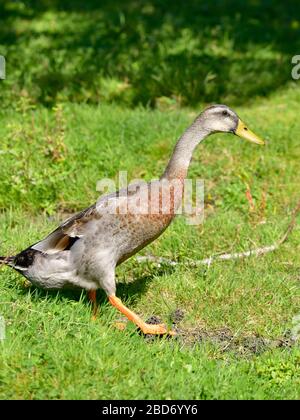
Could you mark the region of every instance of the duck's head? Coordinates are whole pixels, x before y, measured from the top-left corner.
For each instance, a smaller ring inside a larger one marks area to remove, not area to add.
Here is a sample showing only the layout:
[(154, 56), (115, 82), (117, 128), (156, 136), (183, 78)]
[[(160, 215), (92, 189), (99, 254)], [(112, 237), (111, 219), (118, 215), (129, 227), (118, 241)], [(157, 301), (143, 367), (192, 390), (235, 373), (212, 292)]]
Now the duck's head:
[(205, 129), (211, 133), (221, 132), (228, 133), (232, 133), (242, 138), (254, 143), (262, 145), (264, 144), (264, 141), (255, 134), (245, 125), (234, 111), (225, 105), (214, 105), (207, 108), (200, 114), (201, 122)]

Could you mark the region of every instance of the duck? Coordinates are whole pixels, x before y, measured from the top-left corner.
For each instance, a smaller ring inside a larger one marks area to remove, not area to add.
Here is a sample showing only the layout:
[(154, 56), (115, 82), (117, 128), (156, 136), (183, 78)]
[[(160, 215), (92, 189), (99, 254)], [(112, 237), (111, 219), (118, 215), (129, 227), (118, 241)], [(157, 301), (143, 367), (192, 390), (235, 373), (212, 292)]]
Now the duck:
[[(140, 316), (126, 306), (116, 294), (116, 268), (160, 236), (175, 218), (177, 209), (181, 206), (184, 190), (184, 182), (187, 176), (193, 153), (196, 148), (205, 138), (215, 133), (229, 133), (262, 146), (265, 142), (248, 128), (235, 112), (229, 106), (216, 104), (208, 107), (200, 113), (177, 141), (170, 159), (161, 177), (155, 181), (134, 184), (113, 193), (101, 196), (96, 203), (66, 220), (46, 237), (13, 256), (0, 257), (0, 263), (8, 266), (20, 273), (36, 287), (48, 290), (59, 290), (69, 288), (78, 288), (86, 290), (96, 312), (96, 290), (103, 289), (109, 302), (144, 334), (158, 335), (177, 334), (163, 324), (153, 324), (145, 322)], [(163, 196), (168, 196), (170, 200), (166, 209), (162, 199)], [(137, 200), (139, 204), (139, 211), (135, 211)], [(173, 182), (178, 186), (174, 188)]]

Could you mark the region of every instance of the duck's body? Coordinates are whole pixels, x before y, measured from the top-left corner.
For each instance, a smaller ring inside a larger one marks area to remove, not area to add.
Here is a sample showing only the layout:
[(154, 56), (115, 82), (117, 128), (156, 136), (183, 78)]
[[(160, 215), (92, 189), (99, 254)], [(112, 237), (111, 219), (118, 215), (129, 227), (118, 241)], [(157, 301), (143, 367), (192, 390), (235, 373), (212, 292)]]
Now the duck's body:
[[(111, 303), (141, 328), (144, 333), (160, 334), (167, 332), (164, 326), (145, 324), (139, 317), (124, 306), (116, 296), (115, 268), (161, 235), (175, 217), (176, 211), (181, 204), (184, 188), (184, 182), (194, 150), (201, 140), (211, 133), (218, 131), (236, 132), (241, 123), (235, 113), (224, 106), (220, 105), (209, 108), (199, 116), (178, 141), (170, 161), (163, 175), (159, 180), (146, 184), (136, 184), (118, 192), (104, 196), (94, 205), (64, 222), (50, 235), (13, 257), (1, 258), (2, 262), (12, 267), (21, 273), (35, 285), (45, 289), (57, 289), (77, 287), (92, 291), (102, 288), (106, 293)], [(253, 133), (249, 131), (243, 136), (251, 140)], [(223, 125), (219, 123), (218, 117), (223, 116)], [(236, 133), (241, 135), (246, 133)]]
[[(161, 180), (135, 187), (136, 191), (134, 194), (132, 188), (123, 190), (116, 194), (104, 196), (94, 205), (67, 220), (46, 238), (30, 247), (14, 257), (10, 257), (8, 264), (20, 272), (36, 286), (46, 289), (57, 289), (77, 287), (92, 290), (103, 288), (108, 294), (115, 293), (114, 268), (150, 243), (163, 233), (175, 216), (175, 211), (181, 203), (182, 191), (175, 190), (171, 197), (174, 204), (170, 210), (161, 208), (159, 214), (153, 214), (148, 211), (149, 208), (159, 205), (158, 198), (170, 192)], [(147, 198), (138, 209), (133, 208), (140, 196), (144, 197), (144, 191)], [(158, 195), (152, 193), (154, 184), (160, 190)]]

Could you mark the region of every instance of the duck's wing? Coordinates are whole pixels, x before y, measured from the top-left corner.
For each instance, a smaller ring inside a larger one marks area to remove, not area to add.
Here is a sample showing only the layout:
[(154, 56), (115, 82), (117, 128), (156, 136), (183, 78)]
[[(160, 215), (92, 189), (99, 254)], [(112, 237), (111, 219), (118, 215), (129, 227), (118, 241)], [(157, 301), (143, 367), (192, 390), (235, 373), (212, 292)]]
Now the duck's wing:
[(50, 255), (69, 250), (80, 237), (84, 236), (84, 227), (87, 222), (93, 218), (96, 211), (96, 204), (78, 213), (65, 221), (44, 239), (32, 245), (18, 254), (10, 258), (7, 263), (24, 275), (25, 271), (33, 264), (36, 254), (46, 254)]
[(88, 231), (87, 224), (100, 218), (102, 213), (109, 212), (110, 206), (116, 206), (121, 198), (128, 196), (128, 188), (125, 188), (118, 191), (101, 197), (96, 203), (84, 210), (76, 214), (65, 221), (44, 239), (31, 246), (30, 249), (36, 250), (44, 253), (51, 254), (70, 249), (76, 241), (85, 236)]
[(73, 244), (79, 239), (84, 236), (84, 228), (87, 223), (96, 217), (96, 203), (88, 208), (78, 213), (66, 220), (57, 228), (44, 239), (38, 242), (31, 246), (31, 250), (32, 249), (46, 253), (50, 254), (70, 249)]

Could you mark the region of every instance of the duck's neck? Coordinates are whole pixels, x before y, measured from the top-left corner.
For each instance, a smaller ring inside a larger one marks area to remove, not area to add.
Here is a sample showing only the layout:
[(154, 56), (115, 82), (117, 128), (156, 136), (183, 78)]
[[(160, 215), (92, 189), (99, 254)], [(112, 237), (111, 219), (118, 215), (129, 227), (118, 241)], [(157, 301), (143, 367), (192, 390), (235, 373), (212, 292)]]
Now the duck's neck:
[(161, 178), (170, 180), (175, 179), (180, 179), (182, 180), (186, 178), (188, 170), (192, 157), (194, 151), (197, 145), (206, 137), (211, 133), (201, 125), (201, 118), (198, 117), (194, 122), (184, 133), (178, 141), (175, 147), (170, 160)]

